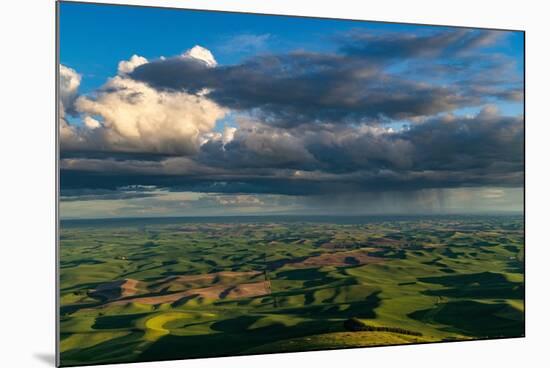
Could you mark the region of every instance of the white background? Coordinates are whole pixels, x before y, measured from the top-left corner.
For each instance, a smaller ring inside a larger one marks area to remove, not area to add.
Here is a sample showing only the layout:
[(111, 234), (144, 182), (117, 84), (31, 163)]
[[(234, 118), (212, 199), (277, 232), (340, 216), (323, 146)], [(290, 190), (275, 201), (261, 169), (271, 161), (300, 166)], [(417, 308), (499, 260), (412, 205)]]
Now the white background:
[[(550, 267), (548, 213), (548, 179), (549, 87), (550, 14), (543, 1), (471, 0), (385, 0), (379, 1), (339, 0), (335, 1), (277, 0), (252, 1), (240, 0), (181, 0), (177, 1), (155, 0), (135, 1), (127, 0), (123, 3), (344, 18), (522, 29), (527, 30), (527, 109), (526, 114), (527, 144), (527, 226), (526, 230), (527, 254), (527, 339), (454, 343), (302, 353), (135, 364), (130, 367), (258, 367), (304, 366), (329, 367), (345, 365), (427, 367), (494, 367), (543, 366), (547, 360), (549, 317), (547, 271)], [(0, 367), (53, 367), (54, 347), (54, 208), (55, 204), (54, 97), (54, 0), (11, 0), (1, 2), (0, 37), (0, 171), (0, 214), (2, 229), (0, 237)]]

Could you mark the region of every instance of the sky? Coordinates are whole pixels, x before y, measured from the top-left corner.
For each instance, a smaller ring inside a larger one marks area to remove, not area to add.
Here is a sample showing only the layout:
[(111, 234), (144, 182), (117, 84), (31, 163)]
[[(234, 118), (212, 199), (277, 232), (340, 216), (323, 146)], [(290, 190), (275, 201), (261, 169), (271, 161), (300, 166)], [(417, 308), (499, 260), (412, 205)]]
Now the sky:
[(523, 208), (524, 154), (523, 79), (523, 32), (432, 26), (105, 5), (62, 2), (60, 6), (59, 126), (60, 142), (60, 213), (62, 218), (86, 218), (303, 214), (312, 215), (429, 214), (522, 212)]

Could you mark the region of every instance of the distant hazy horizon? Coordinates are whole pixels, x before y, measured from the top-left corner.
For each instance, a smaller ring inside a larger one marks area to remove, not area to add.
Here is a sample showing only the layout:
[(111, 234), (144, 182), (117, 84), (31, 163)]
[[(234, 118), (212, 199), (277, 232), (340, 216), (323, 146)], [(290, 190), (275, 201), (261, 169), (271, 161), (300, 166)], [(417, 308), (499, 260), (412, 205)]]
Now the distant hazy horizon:
[(516, 217), (524, 215), (524, 211), (512, 211), (506, 212), (488, 212), (468, 213), (464, 212), (446, 213), (418, 213), (414, 214), (396, 213), (374, 214), (355, 214), (351, 215), (339, 214), (252, 214), (222, 215), (158, 216), (109, 217), (72, 217), (60, 217), (59, 219), (62, 223), (94, 221), (107, 221), (112, 220), (116, 221), (135, 220), (173, 220), (175, 221), (180, 220), (231, 219), (236, 218), (245, 220), (268, 219), (292, 219), (308, 221), (318, 219), (322, 222), (326, 222), (331, 219), (358, 219), (362, 218), (367, 219), (389, 219), (426, 218), (444, 218), (481, 217)]

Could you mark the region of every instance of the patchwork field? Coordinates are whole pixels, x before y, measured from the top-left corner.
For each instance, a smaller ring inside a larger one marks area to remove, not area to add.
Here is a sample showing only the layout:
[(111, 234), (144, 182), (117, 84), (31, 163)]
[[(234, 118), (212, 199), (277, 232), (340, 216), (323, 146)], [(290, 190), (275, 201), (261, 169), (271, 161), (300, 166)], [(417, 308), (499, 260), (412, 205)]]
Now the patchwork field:
[(519, 216), (448, 216), (442, 217), (361, 218), (295, 217), (191, 218), (63, 221), (61, 228), (60, 263), (60, 303), (61, 363), (65, 366), (94, 363), (108, 363), (354, 347), (520, 336), (524, 335), (524, 239), (523, 218)]

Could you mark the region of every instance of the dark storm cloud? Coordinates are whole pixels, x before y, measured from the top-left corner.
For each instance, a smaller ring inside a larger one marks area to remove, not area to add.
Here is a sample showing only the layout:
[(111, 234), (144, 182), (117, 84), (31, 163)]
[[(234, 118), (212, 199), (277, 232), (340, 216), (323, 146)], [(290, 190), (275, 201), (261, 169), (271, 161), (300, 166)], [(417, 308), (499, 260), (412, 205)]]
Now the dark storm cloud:
[[(485, 184), (497, 175), (523, 172), (523, 119), (519, 117), (507, 117), (498, 115), (492, 108), (485, 108), (475, 118), (461, 117), (451, 117), (433, 118), (422, 124), (415, 125), (399, 133), (386, 134), (378, 136), (361, 135), (332, 146), (331, 152), (321, 158), (326, 162), (332, 157), (333, 167), (339, 168), (352, 165), (348, 170), (367, 169), (388, 169), (397, 172), (411, 171), (415, 173), (423, 173), (422, 178), (437, 178), (443, 182), (449, 181), (456, 182)], [(499, 180), (509, 184), (519, 184), (515, 178), (507, 179), (499, 176)], [(323, 151), (321, 146), (318, 151)]]
[[(292, 126), (306, 123), (331, 121), (352, 123), (386, 119), (401, 119), (427, 116), (468, 106), (478, 106), (492, 97), (506, 99), (510, 96), (501, 86), (491, 94), (472, 93), (473, 89), (468, 87), (481, 83), (487, 86), (494, 84), (492, 80), (486, 80), (488, 73), (497, 69), (486, 60), (473, 59), (471, 51), (488, 46), (495, 42), (502, 33), (495, 31), (469, 30), (445, 30), (424, 35), (353, 33), (344, 38), (339, 53), (316, 53), (301, 51), (278, 55), (263, 55), (250, 58), (241, 64), (211, 68), (201, 61), (186, 57), (176, 57), (154, 61), (137, 67), (130, 75), (134, 79), (145, 82), (157, 89), (182, 90), (192, 93), (203, 93), (208, 88), (208, 97), (225, 107), (254, 114), (273, 125)], [(445, 74), (448, 81), (460, 75), (463, 80), (456, 80), (452, 83), (429, 83), (430, 79), (417, 77), (429, 75), (431, 67), (444, 69), (461, 68), (461, 74)], [(395, 61), (406, 62), (410, 65), (397, 72), (390, 70)], [(478, 76), (484, 80), (477, 81), (471, 76)], [(424, 67), (424, 73), (414, 74)]]
[(458, 171), (472, 169), (480, 169), (487, 170), (488, 175), (500, 170), (509, 171), (523, 171), (524, 127), (522, 117), (506, 117), (498, 115), (494, 108), (489, 107), (482, 110), (475, 119), (471, 118), (460, 117), (449, 120), (434, 118), (423, 124), (416, 126), (405, 133), (403, 138), (413, 143), (416, 153), (415, 158), (417, 168), (424, 170), (449, 170)]
[(341, 49), (345, 54), (366, 57), (364, 58), (385, 61), (392, 60), (408, 60), (412, 58), (430, 58), (460, 56), (482, 47), (491, 45), (499, 38), (503, 36), (503, 32), (499, 31), (455, 29), (434, 32), (424, 35), (408, 34), (410, 33), (377, 34), (370, 32), (352, 32), (342, 39), (344, 45)]
[[(257, 177), (242, 178), (236, 177), (230, 178), (226, 177), (221, 181), (209, 177), (199, 178), (191, 178), (183, 176), (157, 175), (124, 175), (118, 174), (102, 175), (96, 172), (79, 171), (67, 171), (62, 174), (66, 176), (65, 184), (69, 187), (83, 185), (115, 188), (118, 184), (142, 183), (165, 186), (168, 191), (183, 192), (192, 192), (238, 194), (246, 193), (253, 194), (276, 194), (306, 196), (321, 195), (335, 195), (343, 193), (354, 193), (383, 192), (392, 190), (405, 192), (425, 189), (491, 186), (508, 187), (515, 187), (520, 186), (523, 180), (523, 174), (519, 172), (509, 172), (493, 175), (474, 170), (467, 170), (463, 172), (395, 172), (388, 170), (369, 173), (365, 172), (346, 179), (334, 177), (320, 181), (316, 179), (304, 179)], [(87, 184), (82, 184), (85, 179)]]
[(167, 58), (154, 61), (137, 67), (130, 75), (134, 79), (147, 82), (151, 86), (161, 89), (171, 89), (178, 90), (183, 89), (195, 93), (216, 83), (214, 70), (201, 61), (195, 59), (178, 56), (180, 57)]
[(308, 180), (290, 180), (286, 178), (263, 177), (256, 175), (245, 177), (234, 176), (230, 177), (206, 176), (202, 177), (159, 174), (138, 174), (106, 173), (84, 170), (62, 170), (62, 186), (68, 190), (76, 191), (82, 188), (96, 188), (113, 191), (122, 186), (134, 185), (137, 183), (159, 187), (171, 191), (181, 191), (220, 193), (254, 193), (261, 194), (276, 193), (292, 195), (308, 195), (323, 192), (329, 192), (332, 183), (324, 183)]
[(322, 129), (309, 129), (305, 127), (286, 129), (264, 125), (251, 130), (237, 131), (233, 140), (227, 144), (215, 139), (203, 145), (199, 154), (191, 160), (180, 162), (176, 160), (159, 162), (82, 160), (74, 159), (69, 166), (62, 165), (63, 170), (61, 183), (63, 188), (91, 187), (109, 189), (136, 184), (163, 187), (169, 190), (229, 193), (270, 193), (296, 195), (311, 195), (332, 193), (395, 190), (416, 190), (424, 188), (449, 188), (467, 186), (521, 186), (523, 182), (523, 118), (500, 116), (494, 107), (486, 107), (475, 117), (450, 116), (433, 118), (404, 130), (394, 132), (374, 127), (353, 128), (338, 126), (327, 126)]
[(195, 160), (201, 164), (215, 167), (237, 169), (258, 169), (262, 168), (286, 170), (292, 173), (296, 170), (314, 171), (319, 170), (332, 173), (343, 173), (361, 170), (395, 167), (401, 169), (409, 166), (414, 147), (411, 142), (401, 139), (401, 134), (383, 134), (384, 128), (371, 128), (367, 126), (360, 128), (337, 125), (301, 125), (291, 129), (271, 126), (266, 124), (257, 123), (251, 128), (245, 127), (237, 130), (232, 141), (226, 144), (218, 140), (210, 141), (203, 145)]
[(152, 62), (139, 67), (130, 75), (135, 79), (149, 83), (153, 87), (163, 89), (179, 89), (194, 93), (209, 89), (208, 97), (223, 106), (237, 110), (250, 112), (275, 125), (289, 126), (318, 121), (355, 122), (383, 118), (395, 119), (429, 115), (465, 106), (478, 105), (481, 101), (477, 96), (473, 98), (450, 86), (438, 86), (409, 80), (387, 74), (363, 61), (356, 60), (343, 56), (296, 53), (288, 55), (260, 57), (237, 66), (212, 68), (204, 68), (198, 73), (186, 70), (190, 62), (173, 60)]
[(359, 171), (370, 171), (391, 170), (397, 172), (484, 170), (489, 177), (499, 167), (505, 170), (523, 171), (523, 117), (501, 116), (493, 106), (483, 108), (477, 116), (469, 117), (451, 115), (431, 118), (420, 124), (416, 124), (395, 133), (381, 127), (343, 127), (338, 125), (312, 126), (301, 126), (289, 130), (256, 123), (253, 129), (239, 129), (229, 144), (214, 140), (203, 145), (195, 160), (202, 165), (235, 169), (252, 169), (263, 168), (313, 171), (317, 170), (330, 173), (351, 173)]
[(383, 118), (402, 118), (429, 115), (467, 105), (478, 103), (450, 87), (430, 85), (387, 74), (377, 66), (371, 64), (364, 58), (359, 59), (341, 55), (296, 52), (285, 55), (275, 55), (258, 57), (236, 67), (216, 68), (216, 83), (208, 87), (213, 89), (209, 96), (222, 105), (239, 110), (251, 111), (258, 114), (267, 122), (283, 126), (290, 126), (318, 121), (353, 122)]
[(195, 159), (201, 164), (213, 167), (221, 167), (229, 169), (244, 168), (253, 169), (257, 171), (263, 168), (274, 169), (315, 169), (319, 163), (307, 149), (303, 140), (304, 130), (290, 130), (270, 126), (265, 124), (257, 123), (242, 122), (240, 127), (236, 132), (231, 142), (225, 143), (220, 140), (210, 140), (204, 144)]

